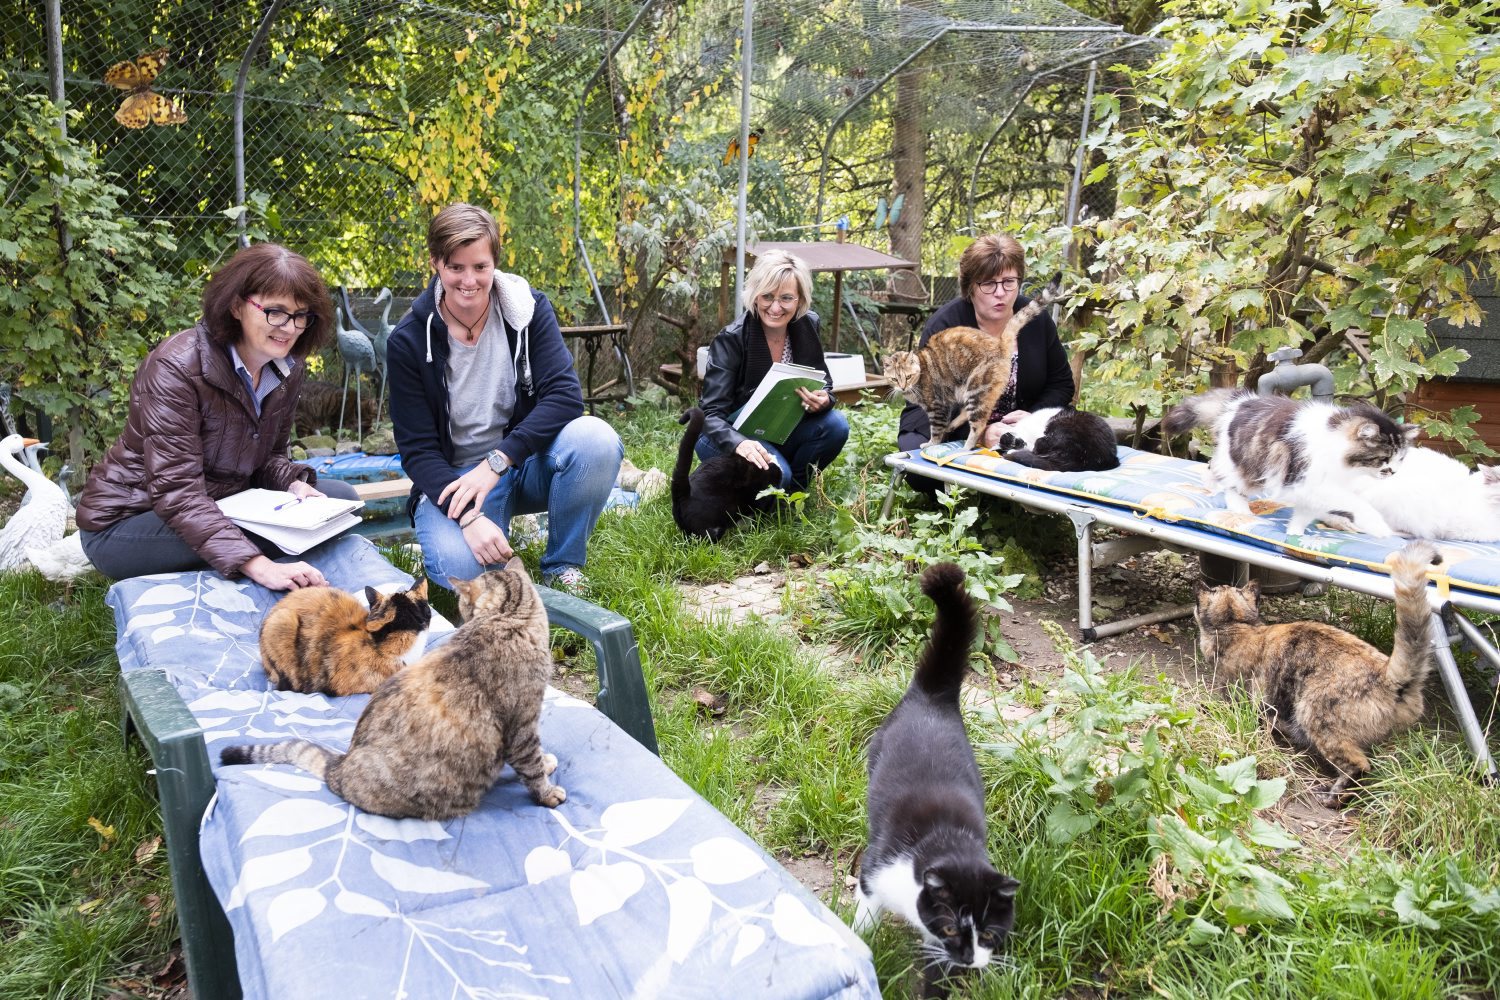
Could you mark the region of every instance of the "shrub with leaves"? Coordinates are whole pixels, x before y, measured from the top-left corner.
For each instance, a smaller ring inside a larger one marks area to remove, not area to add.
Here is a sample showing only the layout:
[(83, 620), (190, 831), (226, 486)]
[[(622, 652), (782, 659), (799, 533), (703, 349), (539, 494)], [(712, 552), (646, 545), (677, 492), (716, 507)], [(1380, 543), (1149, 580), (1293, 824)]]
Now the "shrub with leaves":
[[(1453, 374), (1465, 352), (1436, 345), (1429, 326), (1438, 317), (1460, 326), (1480, 319), (1469, 283), (1500, 260), (1500, 107), (1493, 98), (1500, 56), (1488, 42), (1493, 15), (1482, 5), (1353, 0), (1247, 3), (1168, 3), (1162, 56), (1136, 76), (1133, 97), (1102, 96), (1100, 125), (1089, 141), (1105, 158), (1088, 182), (1112, 178), (1120, 194), (1114, 217), (1080, 229), (1075, 238), (1098, 241), (1093, 250), (1094, 295), (1108, 308), (1108, 331), (1089, 334), (1076, 346), (1096, 351), (1090, 387), (1118, 407), (1145, 404), (1153, 413), (1213, 378), (1251, 384), (1270, 367), (1266, 354), (1288, 344), (1306, 347), (1305, 361), (1320, 360), (1341, 348), (1346, 330), (1369, 333), (1369, 379), (1375, 391), (1403, 392), (1425, 378)], [(1430, 427), (1484, 454), (1472, 431), (1472, 410), (1461, 408)]]
[(1067, 664), (1061, 684), (1063, 695), (1014, 729), (1015, 746), (997, 745), (993, 749), (1032, 756), (1051, 783), (1047, 790), (1053, 801), (1045, 823), (1046, 835), (1054, 844), (1066, 844), (1104, 824), (1118, 837), (1144, 836), (1150, 855), (1152, 889), (1163, 902), (1163, 914), (1185, 922), (1187, 940), (1197, 943), (1222, 934), (1226, 928), (1292, 918), (1294, 914), (1283, 893), (1292, 885), (1262, 863), (1265, 854), (1300, 846), (1284, 829), (1257, 814), (1280, 801), (1287, 783), (1282, 778), (1259, 779), (1253, 755), (1215, 762), (1203, 759), (1186, 738), (1197, 723), (1193, 711), (1177, 706), (1171, 689), (1153, 690), (1149, 701), (1133, 671), (1106, 673), (1089, 650), (1077, 650), (1057, 625), (1048, 627)]
[[(171, 332), (189, 325), (195, 307), (191, 298), (154, 261), (174, 246), (165, 225), (142, 226), (121, 209), (124, 191), (103, 174), (94, 152), (61, 135), (56, 106), (40, 96), (17, 93), (0, 75), (0, 230), (0, 380), (17, 387), (24, 404), (80, 431), (79, 445), (96, 455), (115, 437), (124, 417), (130, 379), (149, 346), (143, 331)], [(64, 246), (61, 227), (65, 227), (72, 243)]]

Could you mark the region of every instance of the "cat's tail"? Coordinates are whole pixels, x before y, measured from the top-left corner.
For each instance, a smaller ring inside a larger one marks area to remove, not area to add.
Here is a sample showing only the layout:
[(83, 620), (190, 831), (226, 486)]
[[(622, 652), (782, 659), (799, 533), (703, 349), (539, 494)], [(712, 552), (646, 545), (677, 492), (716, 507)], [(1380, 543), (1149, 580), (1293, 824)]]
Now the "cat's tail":
[(1165, 414), (1161, 427), (1169, 436), (1176, 436), (1198, 426), (1209, 426), (1220, 416), (1231, 402), (1241, 394), (1242, 390), (1223, 388), (1213, 390), (1185, 399)]
[(671, 494), (674, 512), (691, 499), (691, 491), (689, 480), (695, 447), (701, 434), (704, 422), (704, 414), (699, 407), (691, 407), (679, 417), (679, 423), (686, 425), (679, 447), (678, 457), (671, 481)]
[(913, 684), (931, 696), (951, 697), (956, 704), (962, 682), (968, 670), (969, 654), (978, 629), (978, 612), (974, 601), (965, 587), (966, 578), (962, 569), (953, 563), (940, 563), (930, 567), (921, 575), (921, 590), (937, 605), (929, 639), (917, 663)]
[(1396, 688), (1413, 683), (1422, 684), (1431, 668), (1432, 654), (1430, 633), (1432, 612), (1427, 597), (1427, 573), (1442, 565), (1442, 556), (1436, 546), (1427, 541), (1413, 541), (1390, 558), (1390, 574), (1394, 588), (1396, 625), (1393, 648), (1387, 667), (1387, 683)]
[(234, 745), (222, 748), (220, 756), (223, 765), (288, 763), (292, 764), (312, 773), (321, 779), (326, 779), (327, 768), (343, 756), (306, 740), (291, 740), (278, 743), (242, 745)]

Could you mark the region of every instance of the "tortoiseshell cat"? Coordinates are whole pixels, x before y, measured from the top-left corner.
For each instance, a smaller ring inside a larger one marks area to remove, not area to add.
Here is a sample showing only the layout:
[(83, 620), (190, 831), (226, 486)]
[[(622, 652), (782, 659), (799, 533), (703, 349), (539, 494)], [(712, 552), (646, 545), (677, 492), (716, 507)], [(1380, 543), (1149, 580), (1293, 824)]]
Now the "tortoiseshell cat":
[(1336, 773), (1335, 781), (1315, 791), (1321, 804), (1337, 809), (1370, 766), (1366, 754), (1373, 745), (1419, 718), (1424, 708), (1424, 685), (1432, 666), (1429, 634), (1431, 614), (1426, 595), (1426, 573), (1441, 564), (1439, 549), (1427, 542), (1412, 542), (1388, 559), (1394, 591), (1396, 626), (1393, 649), (1389, 657), (1362, 640), (1328, 623), (1305, 621), (1266, 625), (1258, 613), (1259, 585), (1254, 580), (1244, 587), (1199, 588), (1195, 613), (1200, 632), (1199, 648), (1206, 661), (1234, 675), (1251, 675), (1253, 693), (1273, 734), (1312, 754)]
[(861, 864), (856, 927), (871, 927), (881, 910), (890, 910), (920, 932), (929, 963), (924, 995), (943, 995), (949, 967), (984, 968), (1012, 928), (1017, 881), (995, 870), (988, 856), (984, 787), (962, 717), (959, 698), (977, 628), (977, 612), (960, 567), (947, 562), (926, 569), (920, 587), (937, 605), (932, 630), (907, 692), (872, 737), (868, 753), (869, 781), (868, 801), (869, 843)]
[(451, 579), (464, 623), (445, 643), (411, 666), (392, 675), (376, 691), (357, 721), (347, 754), (335, 753), (306, 740), (224, 747), (220, 757), (224, 764), (292, 763), (322, 777), (333, 792), (363, 810), (391, 817), (447, 820), (472, 812), (509, 762), (539, 804), (554, 808), (567, 799), (563, 788), (548, 781), (557, 759), (543, 752), (539, 736), (539, 714), (552, 667), (547, 614), (538, 594), (517, 557), (502, 570), (489, 571), (470, 581)]
[(432, 617), (425, 577), (409, 590), (386, 595), (369, 586), (365, 590), (368, 608), (352, 595), (332, 587), (311, 587), (294, 591), (281, 598), (263, 620), (259, 640), (262, 664), (269, 681), (278, 690), (322, 693), (337, 696), (373, 692), (384, 680), (422, 655)]
[(757, 500), (758, 494), (767, 487), (780, 485), (780, 466), (773, 463), (764, 471), (735, 453), (717, 455), (700, 463), (697, 470), (690, 473), (695, 446), (702, 432), (704, 413), (695, 406), (681, 415), (679, 422), (688, 425), (679, 444), (678, 458), (671, 482), (672, 512), (676, 523), (685, 535), (703, 537), (716, 542), (724, 536), (737, 518), (753, 511), (771, 509), (771, 500)]
[(931, 431), (929, 445), (938, 443), (949, 432), (968, 422), (970, 430), (964, 449), (974, 449), (988, 425), (995, 406), (1009, 385), (1020, 331), (1058, 298), (1057, 286), (1049, 286), (1011, 317), (999, 340), (974, 327), (952, 327), (935, 334), (915, 352), (892, 352), (881, 369), (894, 388), (927, 412)]
[(1372, 535), (1391, 536), (1391, 526), (1361, 494), (1375, 478), (1392, 476), (1420, 428), (1398, 424), (1376, 408), (1362, 402), (1342, 408), (1329, 403), (1276, 396), (1260, 396), (1248, 390), (1215, 389), (1183, 401), (1165, 415), (1162, 426), (1172, 436), (1198, 425), (1212, 428), (1215, 451), (1203, 474), (1206, 488), (1224, 491), (1226, 507), (1238, 513), (1250, 513), (1249, 499), (1255, 492), (1292, 503), (1293, 511), (1286, 534), (1299, 536), (1312, 520), (1339, 513), (1338, 527), (1353, 526)]

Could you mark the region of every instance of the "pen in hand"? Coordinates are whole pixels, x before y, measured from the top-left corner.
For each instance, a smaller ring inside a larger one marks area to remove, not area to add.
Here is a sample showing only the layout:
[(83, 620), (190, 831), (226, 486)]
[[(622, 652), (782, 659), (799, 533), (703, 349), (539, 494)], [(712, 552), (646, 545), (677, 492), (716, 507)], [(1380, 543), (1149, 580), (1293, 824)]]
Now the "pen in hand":
[(283, 509), (302, 502), (303, 497), (295, 497), (287, 501), (277, 505), (272, 508), (272, 512), (278, 512)]

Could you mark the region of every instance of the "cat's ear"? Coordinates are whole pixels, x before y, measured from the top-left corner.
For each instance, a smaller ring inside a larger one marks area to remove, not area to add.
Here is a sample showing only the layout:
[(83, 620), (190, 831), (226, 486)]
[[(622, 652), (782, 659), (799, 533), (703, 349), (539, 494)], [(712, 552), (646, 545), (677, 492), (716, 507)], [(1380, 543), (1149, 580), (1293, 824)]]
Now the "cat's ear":
[(1255, 579), (1250, 579), (1244, 586), (1240, 588), (1247, 598), (1258, 605), (1261, 594), (1260, 582)]
[(530, 577), (526, 570), (523, 560), (517, 555), (513, 555), (511, 559), (504, 565), (504, 570), (510, 572), (515, 573), (530, 581)]
[(1368, 420), (1362, 420), (1359, 425), (1356, 434), (1357, 438), (1364, 440), (1374, 439), (1380, 435), (1380, 428), (1374, 423)]
[(469, 597), (472, 581), (464, 580), (449, 576), (448, 581), (450, 586), (456, 594), (462, 597)]
[(1417, 424), (1412, 424), (1404, 427), (1403, 434), (1405, 439), (1408, 444), (1414, 444), (1421, 431), (1421, 426)]
[(393, 620), (395, 616), (395, 609), (394, 602), (370, 585), (365, 587), (365, 593), (370, 609), (365, 625), (366, 631), (375, 632)]
[(999, 881), (994, 890), (994, 895), (1003, 900), (1012, 900), (1020, 887), (1021, 883), (1007, 875), (1001, 875)]
[(418, 600), (428, 600), (428, 580), (424, 575), (409, 592)]
[(935, 869), (926, 869), (923, 874), (923, 882), (925, 887), (929, 890), (936, 892), (946, 892), (947, 888), (947, 882)]
[(1486, 487), (1500, 486), (1500, 466), (1479, 466), (1478, 470), (1482, 477), (1482, 481)]

